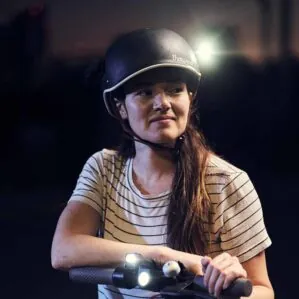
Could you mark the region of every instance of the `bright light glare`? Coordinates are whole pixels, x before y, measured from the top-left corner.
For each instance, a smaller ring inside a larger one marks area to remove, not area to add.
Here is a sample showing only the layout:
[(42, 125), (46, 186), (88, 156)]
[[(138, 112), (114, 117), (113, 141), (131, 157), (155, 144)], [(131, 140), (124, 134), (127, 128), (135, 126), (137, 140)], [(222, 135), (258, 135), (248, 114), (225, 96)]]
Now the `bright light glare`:
[(210, 40), (206, 40), (206, 41), (201, 42), (198, 47), (196, 52), (200, 63), (205, 65), (209, 65), (213, 64), (215, 60), (216, 46), (214, 42)]
[(140, 259), (138, 255), (133, 253), (129, 254), (127, 254), (125, 258), (126, 262), (134, 266), (135, 265), (137, 264)]
[(141, 272), (138, 276), (138, 284), (142, 287), (146, 286), (149, 283), (151, 278), (148, 272)]

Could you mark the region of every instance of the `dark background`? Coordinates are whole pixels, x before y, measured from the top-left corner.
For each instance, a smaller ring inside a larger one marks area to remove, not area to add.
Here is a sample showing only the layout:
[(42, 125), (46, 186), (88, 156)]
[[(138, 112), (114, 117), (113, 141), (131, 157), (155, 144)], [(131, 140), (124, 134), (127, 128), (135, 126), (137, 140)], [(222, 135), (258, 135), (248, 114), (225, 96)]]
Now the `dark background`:
[[(96, 287), (70, 283), (66, 273), (52, 270), (50, 260), (51, 242), (57, 220), (75, 185), (79, 173), (86, 159), (97, 150), (117, 144), (119, 133), (118, 124), (106, 113), (98, 80), (102, 72), (103, 52), (108, 43), (117, 33), (136, 28), (156, 25), (170, 28), (182, 33), (194, 32), (195, 20), (202, 18), (218, 34), (225, 52), (219, 55), (217, 65), (212, 68), (203, 68), (203, 77), (198, 96), (200, 112), (200, 127), (212, 148), (230, 162), (247, 171), (255, 185), (262, 201), (266, 225), (273, 244), (267, 251), (268, 269), (278, 299), (296, 298), (296, 251), (298, 198), (297, 194), (298, 174), (299, 125), (298, 116), (299, 77), (298, 46), (294, 37), (298, 29), (292, 16), (298, 7), (298, 1), (240, 1), (225, 1), (227, 6), (219, 6), (220, 1), (199, 1), (205, 10), (195, 12), (191, 1), (163, 1), (163, 6), (156, 1), (111, 1), (109, 10), (107, 1), (99, 1), (106, 19), (96, 18), (96, 12), (87, 9), (89, 4), (95, 5), (95, 1), (86, 1), (80, 6), (78, 1), (60, 1), (63, 16), (58, 23), (58, 2), (34, 5), (28, 1), (12, 1), (0, 5), (2, 15), (8, 16), (0, 26), (0, 121), (1, 151), (0, 155), (1, 177), (0, 181), (2, 262), (5, 281), (1, 290), (1, 298), (96, 298)], [(184, 6), (192, 10), (193, 19), (182, 17), (183, 21), (175, 23), (175, 18), (180, 19), (179, 10)], [(86, 41), (83, 37), (88, 28), (99, 28), (102, 35), (90, 35)], [(75, 36), (77, 31), (81, 33), (79, 39), (80, 48), (73, 46), (70, 32)], [(56, 7), (56, 18), (51, 17), (52, 7)], [(120, 17), (109, 22), (109, 14)], [(215, 16), (222, 16), (220, 26)], [(128, 2), (128, 11), (120, 13), (126, 6)], [(84, 18), (80, 15), (80, 10), (84, 10)]]

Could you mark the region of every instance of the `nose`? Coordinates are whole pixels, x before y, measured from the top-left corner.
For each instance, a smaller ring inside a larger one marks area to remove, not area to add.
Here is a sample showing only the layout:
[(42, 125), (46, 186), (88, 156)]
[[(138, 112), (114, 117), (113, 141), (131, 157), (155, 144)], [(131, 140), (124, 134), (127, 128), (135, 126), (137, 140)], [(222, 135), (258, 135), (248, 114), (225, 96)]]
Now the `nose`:
[(153, 102), (153, 109), (156, 111), (166, 111), (170, 109), (171, 107), (170, 97), (166, 94), (164, 92), (160, 92), (155, 95)]

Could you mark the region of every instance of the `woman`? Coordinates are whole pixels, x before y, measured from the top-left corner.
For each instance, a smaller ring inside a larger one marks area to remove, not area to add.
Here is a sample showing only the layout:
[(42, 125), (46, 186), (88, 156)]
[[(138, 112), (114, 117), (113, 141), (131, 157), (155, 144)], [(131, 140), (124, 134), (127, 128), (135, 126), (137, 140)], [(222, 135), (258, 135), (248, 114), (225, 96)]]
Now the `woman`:
[[(271, 243), (264, 225), (261, 203), (251, 182), (246, 173), (218, 157), (204, 145), (203, 138), (196, 129), (196, 94), (200, 77), (194, 52), (184, 39), (174, 32), (166, 29), (142, 29), (123, 35), (112, 44), (106, 54), (103, 98), (109, 113), (120, 121), (124, 130), (124, 139), (118, 150), (103, 149), (90, 157), (83, 168), (74, 191), (58, 222), (52, 245), (52, 264), (55, 269), (68, 269), (74, 266), (90, 265), (111, 266), (121, 263), (127, 253), (137, 252), (162, 263), (171, 260), (179, 260), (190, 270), (198, 274), (204, 274), (204, 280), (211, 294), (219, 295), (220, 291), (238, 277), (248, 277), (254, 286), (251, 298), (271, 299), (275, 296), (267, 273), (265, 250)], [(99, 286), (99, 295), (108, 298), (122, 298), (151, 297), (150, 293), (143, 291), (116, 289), (110, 286)]]

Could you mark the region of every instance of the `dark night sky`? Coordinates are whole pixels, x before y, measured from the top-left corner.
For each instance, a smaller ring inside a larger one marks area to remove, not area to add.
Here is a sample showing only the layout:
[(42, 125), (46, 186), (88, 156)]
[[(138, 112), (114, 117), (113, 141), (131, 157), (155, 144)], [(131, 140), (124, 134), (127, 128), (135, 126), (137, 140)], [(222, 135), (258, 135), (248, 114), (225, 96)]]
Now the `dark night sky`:
[[(140, 27), (147, 27), (151, 26), (166, 27), (177, 31), (182, 34), (192, 43), (196, 44), (196, 38), (202, 34), (205, 27), (212, 25), (237, 26), (239, 31), (239, 45), (241, 51), (253, 58), (260, 58), (259, 29), (259, 13), (256, 1), (252, 0), (208, 0), (197, 1), (191, 0), (180, 1), (176, 0), (109, 0), (104, 1), (98, 0), (44, 0), (49, 8), (49, 31), (51, 35), (51, 49), (54, 54), (76, 54), (83, 52), (95, 51), (102, 53), (114, 36), (121, 32)], [(38, 1), (30, 0), (8, 0), (0, 2), (0, 21), (5, 22), (19, 10)], [(273, 28), (271, 46), (271, 55), (275, 55), (277, 48), (277, 22), (278, 0), (272, 0), (273, 8)], [(299, 45), (295, 45), (295, 35), (298, 35), (299, 21), (295, 19), (293, 27), (297, 30), (293, 30), (293, 50), (299, 54)], [(293, 0), (294, 7), (293, 12), (294, 16), (299, 14), (299, 1)]]

